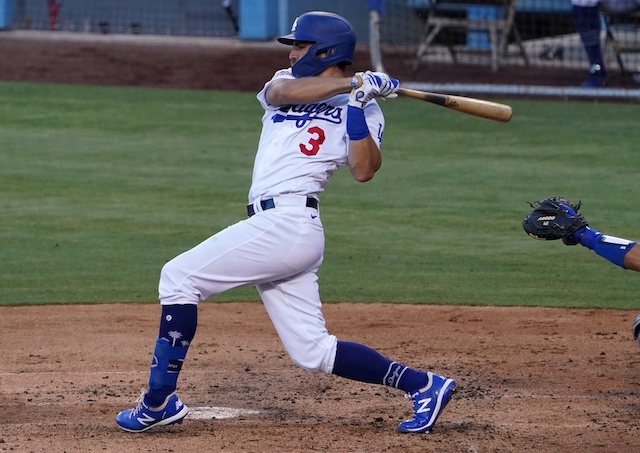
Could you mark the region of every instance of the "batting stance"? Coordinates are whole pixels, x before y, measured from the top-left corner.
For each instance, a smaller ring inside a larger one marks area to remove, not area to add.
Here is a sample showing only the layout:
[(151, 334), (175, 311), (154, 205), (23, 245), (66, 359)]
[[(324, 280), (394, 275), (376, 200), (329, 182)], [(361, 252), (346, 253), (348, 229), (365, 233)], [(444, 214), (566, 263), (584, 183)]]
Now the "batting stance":
[[(606, 235), (588, 225), (587, 221), (579, 211), (581, 203), (575, 204), (566, 198), (558, 196), (553, 196), (531, 205), (533, 209), (524, 219), (522, 223), (524, 230), (533, 238), (544, 240), (554, 240), (561, 239), (567, 245), (575, 245), (579, 244), (593, 251), (598, 255), (623, 268), (640, 272), (640, 245), (634, 241)], [(640, 313), (632, 324), (632, 336), (640, 345)]]
[(355, 181), (369, 181), (381, 166), (380, 149), (385, 122), (382, 112), (374, 98), (394, 97), (399, 82), (383, 73), (369, 71), (346, 77), (344, 68), (352, 62), (357, 37), (350, 23), (338, 15), (324, 12), (310, 12), (297, 17), (289, 34), (278, 39), (281, 43), (292, 46), (289, 55), (291, 67), (277, 71), (256, 97), (264, 109), (262, 131), (255, 160), (247, 207), (248, 218), (225, 229), (167, 263), (161, 271), (159, 294), (162, 310), (159, 331), (151, 364), (148, 391), (143, 391), (136, 408), (119, 412), (116, 423), (126, 431), (141, 432), (156, 426), (181, 422), (189, 411), (176, 394), (178, 376), (196, 330), (198, 302), (224, 291), (246, 285), (255, 285), (279, 337), (293, 362), (311, 373), (321, 372), (363, 382), (385, 385), (406, 391), (413, 404), (414, 416), (398, 425), (399, 432), (418, 433), (430, 430), (451, 397), (456, 385), (453, 379), (414, 369), (392, 360), (361, 344), (339, 340), (327, 331), (321, 307), (317, 273), (323, 259), (325, 241), (318, 199), (331, 175), (341, 167), (348, 167)]

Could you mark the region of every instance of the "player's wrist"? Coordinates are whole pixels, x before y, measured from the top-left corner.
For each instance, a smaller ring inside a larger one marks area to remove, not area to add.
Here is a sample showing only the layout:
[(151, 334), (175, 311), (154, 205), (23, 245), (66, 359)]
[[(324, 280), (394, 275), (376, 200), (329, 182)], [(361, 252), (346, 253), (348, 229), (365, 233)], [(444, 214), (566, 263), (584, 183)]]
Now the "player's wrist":
[(350, 140), (361, 140), (370, 135), (363, 109), (349, 104), (347, 111), (347, 133)]
[(573, 242), (573, 243), (578, 244), (585, 245), (582, 243), (582, 239), (587, 231), (588, 230), (594, 230), (586, 226), (584, 226), (571, 233), (571, 238)]
[(581, 228), (572, 234), (573, 238), (579, 243), (583, 246), (588, 248), (592, 250), (594, 247), (594, 239), (596, 239), (603, 234), (597, 230), (586, 226)]
[(364, 91), (360, 89), (364, 83), (362, 78), (359, 74), (355, 74), (350, 80), (351, 91), (349, 94), (349, 98), (348, 105), (359, 109), (363, 109), (367, 103), (366, 96)]

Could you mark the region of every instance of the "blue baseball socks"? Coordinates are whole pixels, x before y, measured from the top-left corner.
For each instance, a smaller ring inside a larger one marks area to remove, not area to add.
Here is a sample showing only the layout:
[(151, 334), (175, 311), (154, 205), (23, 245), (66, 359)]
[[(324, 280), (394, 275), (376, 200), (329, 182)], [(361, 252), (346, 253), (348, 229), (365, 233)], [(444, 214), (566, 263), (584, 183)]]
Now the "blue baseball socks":
[(176, 390), (178, 376), (187, 353), (188, 348), (195, 334), (197, 325), (197, 305), (187, 304), (185, 305), (163, 305), (159, 331), (159, 337), (156, 342), (153, 359), (150, 369), (149, 390), (145, 395), (145, 402), (150, 407), (157, 407), (163, 404), (167, 396)]
[(598, 6), (585, 7), (573, 5), (572, 10), (572, 16), (577, 30), (579, 34), (590, 63), (590, 77), (583, 83), (582, 87), (600, 87), (606, 85), (606, 73), (601, 49), (600, 36), (600, 31), (601, 27), (599, 10)]
[(338, 341), (337, 350), (333, 371), (335, 375), (362, 382), (380, 384), (400, 389), (408, 393), (425, 386), (428, 381), (427, 374), (410, 368), (390, 360), (371, 348), (357, 343)]

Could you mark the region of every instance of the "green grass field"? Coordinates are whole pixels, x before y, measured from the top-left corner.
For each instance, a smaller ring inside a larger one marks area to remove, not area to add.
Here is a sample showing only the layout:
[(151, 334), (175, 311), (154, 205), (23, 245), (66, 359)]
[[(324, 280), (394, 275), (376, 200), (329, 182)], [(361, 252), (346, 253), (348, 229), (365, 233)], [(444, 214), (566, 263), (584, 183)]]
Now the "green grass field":
[[(334, 176), (320, 202), (328, 241), (320, 279), (323, 300), (453, 304), (638, 308), (638, 274), (615, 267), (585, 248), (532, 240), (522, 231), (521, 220), (530, 209), (526, 202), (557, 194), (584, 201), (582, 211), (592, 226), (607, 233), (632, 239), (640, 237), (640, 138), (638, 105), (622, 104), (525, 101), (507, 101), (515, 110), (511, 123), (503, 124), (468, 116), (419, 101), (400, 98), (381, 103), (387, 119), (383, 150), (383, 167), (369, 184), (355, 183), (345, 168)], [(252, 93), (0, 83), (0, 244), (0, 304), (127, 302), (155, 302), (160, 268), (167, 261), (221, 229), (243, 218), (256, 145), (259, 137), (261, 109)], [(242, 288), (214, 297), (217, 301), (258, 300), (254, 288)]]

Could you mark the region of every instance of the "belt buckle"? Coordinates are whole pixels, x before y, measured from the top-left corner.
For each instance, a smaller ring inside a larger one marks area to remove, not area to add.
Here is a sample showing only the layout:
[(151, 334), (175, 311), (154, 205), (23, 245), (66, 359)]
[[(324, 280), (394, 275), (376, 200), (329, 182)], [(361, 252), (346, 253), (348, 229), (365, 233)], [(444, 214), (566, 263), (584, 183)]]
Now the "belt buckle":
[(266, 210), (275, 208), (275, 203), (273, 198), (268, 198), (270, 199), (265, 199), (260, 201), (260, 205), (262, 209), (262, 210)]

